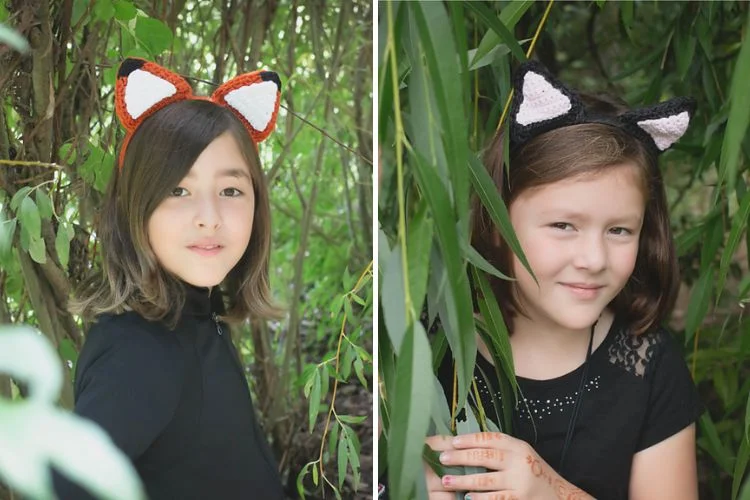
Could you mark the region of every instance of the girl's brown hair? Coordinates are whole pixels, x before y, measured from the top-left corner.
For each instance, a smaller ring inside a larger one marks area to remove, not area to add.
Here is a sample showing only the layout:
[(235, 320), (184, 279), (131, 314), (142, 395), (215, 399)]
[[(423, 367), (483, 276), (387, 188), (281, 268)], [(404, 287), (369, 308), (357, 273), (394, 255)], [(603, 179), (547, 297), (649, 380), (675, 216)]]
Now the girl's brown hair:
[[(634, 335), (640, 335), (665, 319), (673, 307), (679, 284), (679, 272), (671, 230), (663, 181), (656, 156), (638, 139), (618, 127), (603, 123), (588, 123), (558, 128), (535, 137), (511, 153), (509, 169), (504, 168), (503, 155), (503, 134), (498, 132), (484, 155), (484, 162), (507, 207), (525, 190), (584, 175), (595, 175), (609, 167), (630, 163), (637, 167), (646, 204), (635, 268), (626, 285), (610, 304), (616, 314), (627, 321)], [(499, 234), (487, 211), (476, 197), (473, 201), (472, 244), (495, 268), (512, 277), (512, 253)], [(522, 312), (516, 297), (513, 282), (489, 276), (493, 291), (510, 328), (513, 316)], [(627, 109), (609, 99), (583, 95), (584, 104), (599, 115), (618, 115)]]
[(268, 194), (256, 146), (241, 123), (229, 109), (206, 100), (186, 100), (171, 104), (145, 120), (139, 127), (129, 143), (121, 170), (114, 173), (109, 183), (105, 202), (100, 215), (97, 233), (102, 249), (101, 270), (82, 282), (69, 306), (69, 310), (89, 321), (103, 313), (119, 313), (131, 309), (150, 321), (164, 320), (170, 328), (174, 328), (181, 315), (186, 296), (185, 286), (180, 279), (160, 266), (149, 242), (146, 226), (152, 213), (187, 174), (198, 157), (213, 140), (227, 132), (235, 139), (250, 170), (255, 198), (253, 228), (248, 248), (220, 286), (228, 300), (227, 313), (222, 318), (231, 323), (239, 323), (249, 318), (262, 319), (279, 317), (280, 312), (271, 299), (268, 276), (271, 220)]

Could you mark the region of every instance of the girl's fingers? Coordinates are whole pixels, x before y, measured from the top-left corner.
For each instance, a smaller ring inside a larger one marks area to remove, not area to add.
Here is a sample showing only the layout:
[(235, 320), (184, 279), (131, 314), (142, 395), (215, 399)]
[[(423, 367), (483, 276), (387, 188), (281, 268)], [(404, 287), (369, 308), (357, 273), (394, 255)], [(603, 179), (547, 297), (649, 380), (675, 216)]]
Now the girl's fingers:
[(465, 475), (445, 475), (442, 479), (442, 486), (446, 489), (454, 491), (496, 491), (508, 488), (507, 479), (497, 472), (490, 472), (486, 473)]
[(436, 435), (427, 437), (425, 441), (432, 449), (438, 452), (446, 450), (453, 449), (452, 440), (453, 440), (453, 436)]
[(455, 500), (455, 493), (451, 492), (439, 491), (428, 491), (428, 500)]
[(509, 435), (498, 432), (480, 432), (482, 433), (465, 434), (453, 437), (450, 444), (456, 449), (477, 448), (508, 448), (516, 445), (517, 439)]
[(514, 492), (508, 491), (504, 492), (500, 491), (499, 491), (485, 493), (483, 492), (471, 492), (467, 493), (464, 497), (465, 500), (522, 500)]
[(476, 448), (472, 449), (443, 451), (440, 455), (440, 462), (445, 465), (462, 466), (471, 466), (484, 467), (493, 470), (501, 470), (506, 468), (506, 459), (510, 459), (510, 453), (503, 449), (489, 448)]
[(445, 490), (442, 484), (441, 479), (432, 469), (432, 468), (424, 462), (424, 467), (427, 489), (430, 491), (436, 491)]

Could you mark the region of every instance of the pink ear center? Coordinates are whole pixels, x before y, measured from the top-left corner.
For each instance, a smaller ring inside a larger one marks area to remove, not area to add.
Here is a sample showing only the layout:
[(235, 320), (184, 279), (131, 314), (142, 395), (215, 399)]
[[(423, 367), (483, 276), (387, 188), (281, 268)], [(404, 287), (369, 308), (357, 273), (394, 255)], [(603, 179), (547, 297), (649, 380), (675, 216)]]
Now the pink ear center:
[(524, 76), (522, 91), (522, 101), (516, 117), (516, 122), (524, 126), (562, 116), (571, 110), (572, 104), (569, 98), (553, 86), (539, 74), (529, 71)]
[(247, 120), (254, 129), (260, 132), (264, 131), (271, 121), (275, 110), (278, 92), (278, 86), (272, 81), (266, 81), (241, 87), (226, 94), (224, 100)]
[(639, 121), (637, 122), (638, 126), (649, 134), (653, 139), (656, 145), (660, 151), (664, 151), (677, 141), (685, 132), (689, 124), (689, 114), (686, 110), (681, 113), (667, 117), (655, 119)]
[(149, 72), (139, 69), (134, 71), (128, 76), (127, 85), (125, 89), (124, 100), (127, 112), (133, 119), (137, 119), (144, 113), (154, 105), (166, 98), (170, 97), (177, 92), (177, 88), (171, 83)]

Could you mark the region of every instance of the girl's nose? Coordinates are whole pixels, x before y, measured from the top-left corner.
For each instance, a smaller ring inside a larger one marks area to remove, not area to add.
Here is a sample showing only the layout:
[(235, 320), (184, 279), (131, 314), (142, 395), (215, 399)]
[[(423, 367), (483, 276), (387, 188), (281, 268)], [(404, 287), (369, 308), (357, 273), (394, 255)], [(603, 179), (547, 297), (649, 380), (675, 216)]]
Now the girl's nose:
[(600, 272), (606, 268), (607, 262), (607, 251), (605, 239), (599, 235), (581, 236), (579, 245), (576, 251), (574, 265), (578, 268), (587, 270), (593, 273)]
[(195, 223), (198, 228), (206, 228), (217, 229), (221, 224), (221, 218), (217, 203), (213, 200), (207, 199), (199, 202), (196, 212), (194, 220)]

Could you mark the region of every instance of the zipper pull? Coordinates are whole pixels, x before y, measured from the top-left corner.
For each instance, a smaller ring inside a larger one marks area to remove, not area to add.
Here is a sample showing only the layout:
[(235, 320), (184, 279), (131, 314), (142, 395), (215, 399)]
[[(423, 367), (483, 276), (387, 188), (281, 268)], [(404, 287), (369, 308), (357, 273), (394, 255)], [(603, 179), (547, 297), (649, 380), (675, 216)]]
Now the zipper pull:
[(221, 327), (216, 313), (214, 312), (212, 312), (211, 316), (216, 325), (218, 333), (220, 336), (223, 335), (223, 332)]

